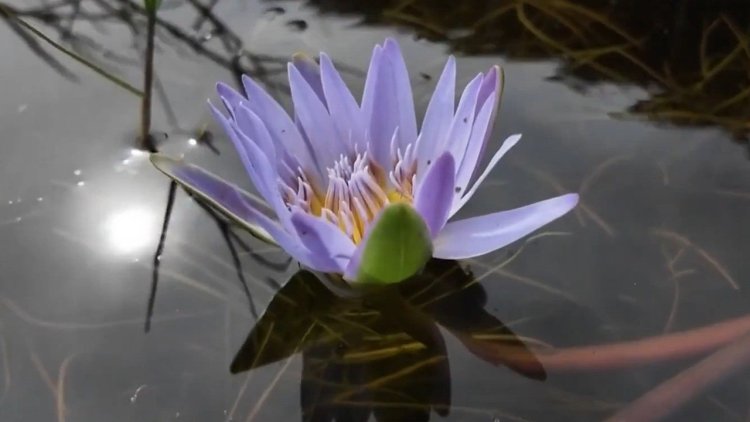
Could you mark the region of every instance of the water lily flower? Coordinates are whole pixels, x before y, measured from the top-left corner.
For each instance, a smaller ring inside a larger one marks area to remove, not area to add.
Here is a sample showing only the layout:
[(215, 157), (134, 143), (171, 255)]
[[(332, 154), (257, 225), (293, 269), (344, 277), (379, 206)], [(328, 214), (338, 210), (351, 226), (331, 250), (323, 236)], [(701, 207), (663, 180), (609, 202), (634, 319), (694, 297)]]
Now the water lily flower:
[(298, 54), (288, 66), (288, 75), (294, 109), (292, 116), (251, 78), (243, 76), (244, 95), (221, 83), (216, 87), (228, 114), (211, 105), (212, 114), (233, 143), (262, 201), (204, 172), (183, 168), (181, 176), (194, 190), (277, 243), (304, 266), (317, 271), (340, 274), (348, 281), (397, 282), (417, 272), (431, 256), (446, 259), (462, 259), (482, 255), (514, 242), (568, 212), (578, 203), (577, 194), (567, 194), (514, 209), (451, 222), (447, 221), (468, 202), (502, 157), (521, 139), (520, 135), (509, 136), (477, 177), (476, 171), (489, 137), (501, 94), (501, 73), (497, 65), (476, 76), (465, 87), (456, 106), (455, 101), (456, 60), (451, 56), (445, 65), (420, 127), (418, 128), (408, 72), (398, 44), (392, 38), (374, 47), (361, 101), (357, 102), (328, 56), (321, 52), (319, 63)]

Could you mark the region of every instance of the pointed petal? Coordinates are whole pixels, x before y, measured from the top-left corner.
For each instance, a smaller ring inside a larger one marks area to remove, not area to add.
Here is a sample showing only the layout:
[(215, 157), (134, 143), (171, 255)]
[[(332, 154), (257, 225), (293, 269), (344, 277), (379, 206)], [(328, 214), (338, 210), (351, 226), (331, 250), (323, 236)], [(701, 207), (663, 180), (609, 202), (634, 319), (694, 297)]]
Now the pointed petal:
[(377, 219), (370, 224), (369, 230), (364, 239), (358, 247), (345, 273), (346, 279), (359, 283), (374, 284), (387, 284), (400, 282), (420, 271), (431, 257), (432, 245), (429, 230), (422, 218), (410, 205), (402, 202), (388, 205), (381, 212)]
[(265, 123), (248, 107), (247, 100), (243, 100), (235, 109), (235, 122), (234, 127), (240, 130), (244, 135), (255, 143), (266, 155), (272, 167), (283, 181), (288, 184), (294, 182), (299, 175), (298, 170), (301, 166), (294, 156), (287, 151), (281, 143), (275, 143), (272, 138)]
[(316, 151), (321, 153), (317, 156), (322, 159), (322, 165), (331, 165), (340, 154), (347, 152), (336, 132), (330, 115), (324, 105), (296, 67), (290, 64), (288, 68), (290, 85), (295, 111), (301, 125), (311, 144), (315, 145)]
[(245, 140), (235, 128), (232, 122), (223, 115), (214, 105), (209, 102), (210, 110), (216, 122), (220, 124), (226, 134), (232, 142), (254, 186), (265, 200), (270, 204), (271, 194), (269, 191), (269, 187), (264, 181), (259, 174), (253, 163), (253, 158), (248, 152), (248, 147)]
[(336, 266), (336, 273), (343, 273), (355, 249), (355, 245), (351, 240), (340, 228), (323, 219), (319, 218), (300, 210), (293, 212), (291, 220), (296, 230), (300, 240), (306, 247), (309, 251), (315, 251), (318, 256), (318, 260), (328, 266)]
[[(461, 166), (472, 167), (471, 171), (465, 183), (467, 185), (476, 172), (477, 165), (483, 156), (487, 143), (488, 139), (492, 132), (492, 128), (497, 114), (504, 87), (504, 74), (498, 65), (491, 67), (484, 79), (478, 97), (478, 107), (483, 108), (490, 102), (492, 105), (492, 111), (485, 130), (483, 139), (473, 139), (469, 142), (473, 144), (468, 148), (473, 148), (479, 143), (479, 150), (476, 152), (467, 151)], [(472, 132), (472, 136), (479, 136), (481, 133), (481, 127), (477, 128), (475, 127)], [(467, 155), (472, 157), (476, 154), (476, 159), (472, 162), (471, 158), (467, 159)]]
[[(422, 125), (416, 153), (418, 169), (424, 169), (428, 160), (433, 160), (438, 151), (437, 147), (443, 145), (454, 114), (455, 106), (455, 87), (456, 71), (455, 58), (451, 55), (447, 61), (428, 105)], [(417, 172), (417, 184), (425, 173)]]
[(269, 133), (261, 119), (247, 106), (247, 101), (243, 100), (234, 110), (235, 120), (236, 127), (246, 136), (258, 145), (262, 151), (266, 154), (271, 164), (276, 168), (278, 154), (277, 147), (283, 147), (280, 145), (274, 145)]
[(233, 109), (242, 101), (247, 99), (231, 87), (223, 82), (219, 82), (216, 86), (217, 93), (227, 106), (227, 111), (233, 114)]
[(361, 112), (357, 103), (350, 91), (345, 84), (340, 75), (336, 70), (330, 58), (322, 52), (320, 56), (321, 66), (321, 78), (326, 101), (330, 115), (335, 116), (333, 120), (340, 137), (343, 140), (352, 148), (354, 143), (361, 142), (364, 148), (364, 127)]
[(221, 211), (231, 220), (248, 230), (255, 236), (269, 243), (275, 243), (268, 232), (261, 228), (255, 216), (257, 212), (269, 215), (273, 212), (262, 199), (242, 189), (199, 167), (169, 157), (161, 154), (150, 154), (150, 161), (157, 169), (181, 185), (185, 189), (206, 201)]
[(283, 146), (287, 153), (292, 153), (299, 165), (305, 172), (308, 178), (312, 178), (317, 182), (323, 179), (319, 169), (318, 161), (313, 148), (302, 136), (288, 113), (263, 89), (257, 83), (247, 76), (243, 75), (242, 79), (244, 88), (248, 98), (247, 105), (264, 123), (274, 143)]
[(321, 81), (321, 77), (320, 68), (313, 58), (303, 53), (297, 53), (293, 55), (292, 60), (293, 65), (298, 69), (300, 73), (310, 86), (323, 104), (326, 102), (323, 87)]
[[(364, 118), (368, 119), (371, 116), (375, 97), (377, 94), (376, 89), (377, 77), (379, 69), (382, 52), (382, 48), (380, 45), (376, 45), (373, 49), (373, 51), (368, 69), (362, 96), (361, 107), (362, 113)], [(365, 123), (370, 122), (366, 119)]]
[(384, 56), (384, 52), (374, 55), (368, 75), (363, 96), (363, 113), (368, 137), (369, 149), (373, 159), (383, 168), (390, 168), (392, 164), (390, 154), (391, 137), (398, 125), (399, 117), (395, 88), (388, 61)]
[(467, 192), (460, 199), (456, 198), (456, 200), (451, 211), (451, 216), (454, 214), (468, 202), (481, 184), (486, 178), (504, 155), (521, 139), (521, 134), (516, 134), (508, 137), (492, 158), (483, 172), (478, 178)]
[(284, 228), (288, 231), (292, 232), (289, 220), (290, 214), (281, 197), (278, 187), (278, 174), (265, 153), (254, 141), (245, 136), (242, 132), (237, 130), (212, 104), (211, 109), (215, 119), (223, 125), (226, 133), (234, 143), (240, 157), (253, 183), (269, 205), (273, 208), (279, 220)]
[(434, 241), (434, 257), (444, 259), (463, 259), (482, 255), (503, 247), (529, 234), (543, 226), (562, 216), (575, 207), (578, 201), (578, 194), (567, 194), (515, 209), (457, 221), (448, 223)]
[(403, 56), (397, 42), (393, 39), (388, 38), (385, 42), (384, 47), (384, 57), (390, 64), (392, 76), (396, 93), (399, 116), (399, 120), (398, 127), (400, 128), (401, 146), (403, 148), (407, 145), (412, 143), (416, 140), (417, 134), (417, 129), (413, 97), (409, 75)]
[(475, 117), (475, 111), (477, 108), (477, 99), (483, 78), (481, 73), (468, 83), (462, 94), (446, 138), (446, 143), (438, 150), (449, 150), (453, 155), (456, 163), (461, 163), (469, 141)]
[(283, 249), (303, 265), (322, 271), (329, 271), (331, 267), (325, 266), (325, 262), (305, 248), (296, 237), (292, 236), (282, 228), (279, 224), (264, 213), (261, 209), (265, 208), (261, 202), (250, 194), (197, 167), (188, 165), (159, 154), (152, 154), (150, 158), (155, 167), (200, 197), (218, 208), (234, 221), (238, 223), (263, 240), (278, 244)]
[(493, 100), (497, 101), (499, 96), (496, 95), (498, 88), (502, 88), (503, 80), (503, 75), (498, 65), (493, 65), (486, 74), (482, 82), (477, 101), (480, 106), (484, 104), (488, 100)]
[(493, 121), (497, 107), (497, 101), (490, 99), (483, 104), (477, 115), (473, 125), (471, 134), (462, 159), (458, 167), (455, 181), (457, 189), (456, 193), (457, 197), (463, 196), (467, 189), (473, 175), (475, 171), (488, 137), (491, 131)]
[(449, 152), (445, 152), (428, 167), (426, 171), (427, 173), (422, 182), (418, 187), (414, 202), (414, 206), (427, 225), (433, 238), (437, 235), (444, 226), (448, 219), (448, 215), (452, 205), (454, 190), (455, 164), (453, 157)]
[(407, 144), (416, 142), (416, 121), (414, 111), (413, 100), (408, 73), (398, 46), (394, 40), (387, 40), (383, 48), (375, 50), (366, 81), (362, 109), (373, 159), (386, 169), (392, 165), (390, 154), (390, 141), (395, 129), (399, 127), (399, 146), (403, 148)]

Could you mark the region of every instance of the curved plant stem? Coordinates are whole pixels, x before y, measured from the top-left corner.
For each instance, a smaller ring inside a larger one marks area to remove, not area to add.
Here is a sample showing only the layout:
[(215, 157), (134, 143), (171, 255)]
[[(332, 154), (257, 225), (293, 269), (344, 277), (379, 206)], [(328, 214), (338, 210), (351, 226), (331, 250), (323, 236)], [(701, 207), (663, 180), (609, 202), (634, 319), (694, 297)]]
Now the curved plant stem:
[(543, 368), (548, 372), (592, 371), (618, 369), (658, 362), (695, 356), (710, 352), (750, 333), (750, 314), (742, 317), (695, 329), (632, 341), (611, 344), (576, 347), (554, 350), (534, 350), (534, 355), (530, 355), (527, 350), (522, 350), (518, 347), (485, 342), (474, 339), (467, 335), (458, 336), (461, 341), (485, 359), (494, 363), (509, 365), (521, 369), (532, 371), (541, 363)]
[(661, 384), (638, 399), (605, 421), (614, 422), (636, 421), (643, 422), (654, 421), (663, 419), (703, 391), (730, 375), (750, 365), (750, 335), (746, 335), (704, 359), (698, 363)]

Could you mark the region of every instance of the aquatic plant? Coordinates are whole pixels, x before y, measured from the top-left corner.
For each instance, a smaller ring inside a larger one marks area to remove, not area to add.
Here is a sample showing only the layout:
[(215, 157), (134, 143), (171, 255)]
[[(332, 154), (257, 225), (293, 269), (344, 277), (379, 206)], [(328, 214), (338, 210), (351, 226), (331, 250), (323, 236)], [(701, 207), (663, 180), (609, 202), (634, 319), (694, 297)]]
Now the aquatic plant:
[(407, 68), (397, 43), (390, 39), (374, 48), (361, 103), (357, 103), (326, 53), (320, 54), (320, 65), (305, 56), (296, 56), (287, 68), (294, 107), (294, 119), (250, 77), (242, 78), (246, 97), (220, 82), (217, 91), (229, 114), (225, 115), (212, 105), (213, 115), (233, 142), (252, 181), (262, 198), (256, 198), (198, 169), (156, 157), (155, 164), (231, 214), (264, 239), (273, 240), (304, 266), (321, 272), (342, 274), (345, 280), (369, 283), (396, 283), (418, 272), (429, 258), (460, 259), (483, 255), (513, 242), (570, 211), (578, 202), (577, 194), (566, 194), (519, 208), (452, 222), (447, 221), (468, 202), (501, 158), (520, 140), (520, 134), (508, 137), (483, 171), (471, 184), (489, 137), (502, 89), (501, 70), (496, 66), (470, 80), (455, 107), (455, 58), (448, 59), (418, 131)]

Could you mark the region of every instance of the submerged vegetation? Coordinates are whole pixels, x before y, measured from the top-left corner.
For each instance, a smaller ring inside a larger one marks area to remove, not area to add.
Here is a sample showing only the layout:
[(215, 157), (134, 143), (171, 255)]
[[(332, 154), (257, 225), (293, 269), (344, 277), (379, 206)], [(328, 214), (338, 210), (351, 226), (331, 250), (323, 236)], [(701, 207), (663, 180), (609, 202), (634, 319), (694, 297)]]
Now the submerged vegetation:
[(365, 23), (387, 23), (407, 26), (421, 37), (447, 43), (453, 51), (468, 54), (500, 54), (519, 60), (558, 58), (563, 62), (556, 77), (575, 86), (575, 79), (636, 84), (647, 89), (649, 97), (634, 104), (619, 117), (637, 117), (680, 124), (721, 126), (739, 138), (746, 139), (750, 129), (750, 3), (729, 0), (668, 1), (624, 0), (619, 1), (597, 0), (578, 1), (568, 0), (451, 1), (447, 0), (371, 0), (354, 3), (347, 1), (307, 0), (324, 11), (363, 14)]

